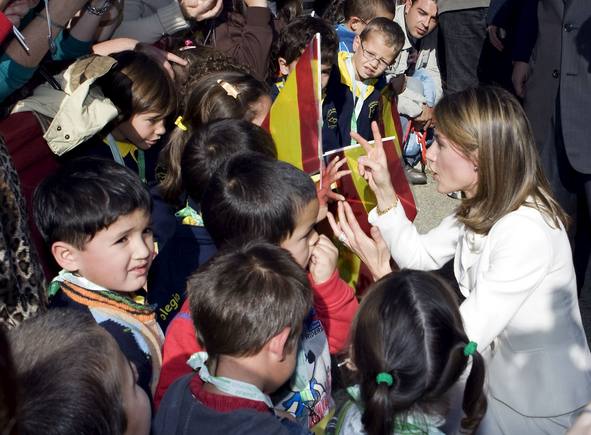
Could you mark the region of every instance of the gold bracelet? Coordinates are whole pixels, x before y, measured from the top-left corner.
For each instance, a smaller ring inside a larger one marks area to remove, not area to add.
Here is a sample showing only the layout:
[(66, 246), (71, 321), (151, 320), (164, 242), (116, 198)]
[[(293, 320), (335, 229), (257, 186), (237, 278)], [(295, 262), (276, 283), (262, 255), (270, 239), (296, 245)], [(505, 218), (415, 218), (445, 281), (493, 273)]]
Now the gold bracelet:
[(398, 197), (396, 196), (394, 203), (390, 206), (383, 210), (379, 210), (381, 209), (378, 207), (376, 207), (376, 211), (379, 217), (385, 214), (389, 211), (396, 207), (398, 203)]

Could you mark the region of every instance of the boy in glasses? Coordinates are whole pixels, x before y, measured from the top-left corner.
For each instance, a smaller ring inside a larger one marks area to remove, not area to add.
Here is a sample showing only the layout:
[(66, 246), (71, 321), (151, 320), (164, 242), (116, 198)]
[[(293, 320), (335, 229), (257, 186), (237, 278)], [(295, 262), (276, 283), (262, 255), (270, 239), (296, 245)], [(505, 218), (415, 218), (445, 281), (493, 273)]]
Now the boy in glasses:
[(325, 152), (343, 147), (351, 144), (350, 131), (356, 131), (366, 138), (372, 138), (371, 127), (371, 122), (378, 119), (380, 111), (378, 109), (380, 93), (386, 84), (384, 72), (395, 60), (405, 41), (404, 33), (398, 24), (386, 18), (378, 17), (370, 21), (359, 35), (355, 36), (353, 43), (353, 53), (342, 52), (338, 53), (338, 68), (333, 71), (326, 90), (326, 94), (323, 104), (323, 148)]

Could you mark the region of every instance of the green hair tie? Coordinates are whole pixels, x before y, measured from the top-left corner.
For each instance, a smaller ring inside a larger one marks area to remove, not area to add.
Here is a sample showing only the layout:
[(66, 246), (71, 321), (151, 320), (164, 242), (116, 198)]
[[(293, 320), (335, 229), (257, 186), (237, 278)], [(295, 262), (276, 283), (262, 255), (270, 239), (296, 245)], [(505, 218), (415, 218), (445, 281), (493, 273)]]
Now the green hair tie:
[(393, 385), (393, 379), (392, 375), (386, 372), (380, 372), (376, 377), (376, 381), (378, 385), (383, 383), (388, 385), (389, 387)]
[(469, 341), (464, 347), (463, 352), (465, 357), (466, 356), (467, 357), (474, 354), (476, 352), (477, 348), (477, 343), (472, 341)]

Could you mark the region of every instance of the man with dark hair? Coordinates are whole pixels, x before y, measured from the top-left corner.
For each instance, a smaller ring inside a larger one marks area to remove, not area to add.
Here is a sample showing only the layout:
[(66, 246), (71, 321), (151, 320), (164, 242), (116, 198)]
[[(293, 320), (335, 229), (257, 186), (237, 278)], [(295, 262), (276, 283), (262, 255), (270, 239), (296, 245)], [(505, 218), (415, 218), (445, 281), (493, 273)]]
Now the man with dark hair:
[[(438, 64), (436, 49), (437, 45), (437, 35), (434, 31), (438, 23), (438, 9), (437, 0), (407, 0), (404, 4), (397, 6), (395, 20), (403, 29), (405, 36), (404, 45), (394, 64), (387, 72), (387, 77), (392, 88), (399, 94), (397, 107), (401, 118), (403, 133), (406, 134), (408, 124), (411, 120), (416, 130), (426, 130), (431, 126), (433, 108), (435, 104), (442, 96), (442, 82)], [(412, 184), (425, 184), (427, 180), (425, 173), (411, 168), (420, 160), (422, 154), (419, 142), (414, 140), (415, 136), (409, 134), (409, 139), (403, 151), (407, 168), (407, 176)]]

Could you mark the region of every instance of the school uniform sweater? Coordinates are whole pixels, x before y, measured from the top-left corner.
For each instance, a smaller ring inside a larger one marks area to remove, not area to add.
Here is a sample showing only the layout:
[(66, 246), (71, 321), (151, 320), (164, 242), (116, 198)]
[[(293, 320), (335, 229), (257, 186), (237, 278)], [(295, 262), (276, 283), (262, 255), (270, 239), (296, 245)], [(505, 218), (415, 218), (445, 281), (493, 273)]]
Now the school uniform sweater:
[[(175, 217), (172, 207), (161, 201), (156, 206), (154, 202), (154, 208), (157, 208), (157, 220), (153, 219), (159, 251), (151, 266), (148, 277), (148, 302), (156, 305), (156, 318), (161, 327), (165, 332), (170, 322), (179, 311), (186, 298), (186, 281), (193, 272), (216, 253), (217, 249), (207, 230), (203, 225), (191, 224), (181, 217)], [(187, 197), (187, 205), (194, 210), (200, 210), (199, 204)], [(170, 230), (172, 234), (166, 236), (166, 240), (162, 240), (161, 234)], [(170, 223), (167, 229), (161, 227), (166, 223)]]
[(86, 280), (81, 277), (79, 282), (75, 283), (66, 279), (60, 282), (55, 279), (50, 288), (49, 308), (67, 308), (85, 311), (91, 314), (99, 325), (106, 329), (116, 340), (121, 350), (128, 359), (135, 364), (138, 372), (138, 384), (145, 390), (149, 397), (153, 397), (162, 362), (161, 348), (164, 337), (160, 328), (156, 322), (153, 307), (135, 302), (129, 297), (109, 290), (89, 290), (80, 284)]
[(167, 392), (157, 413), (152, 428), (152, 435), (191, 435), (195, 434), (220, 435), (232, 434), (237, 435), (271, 434), (284, 435), (305, 435), (311, 432), (286, 418), (281, 418), (277, 416), (262, 402), (231, 396), (212, 394), (203, 389), (204, 384), (198, 374), (187, 374), (176, 381)]

